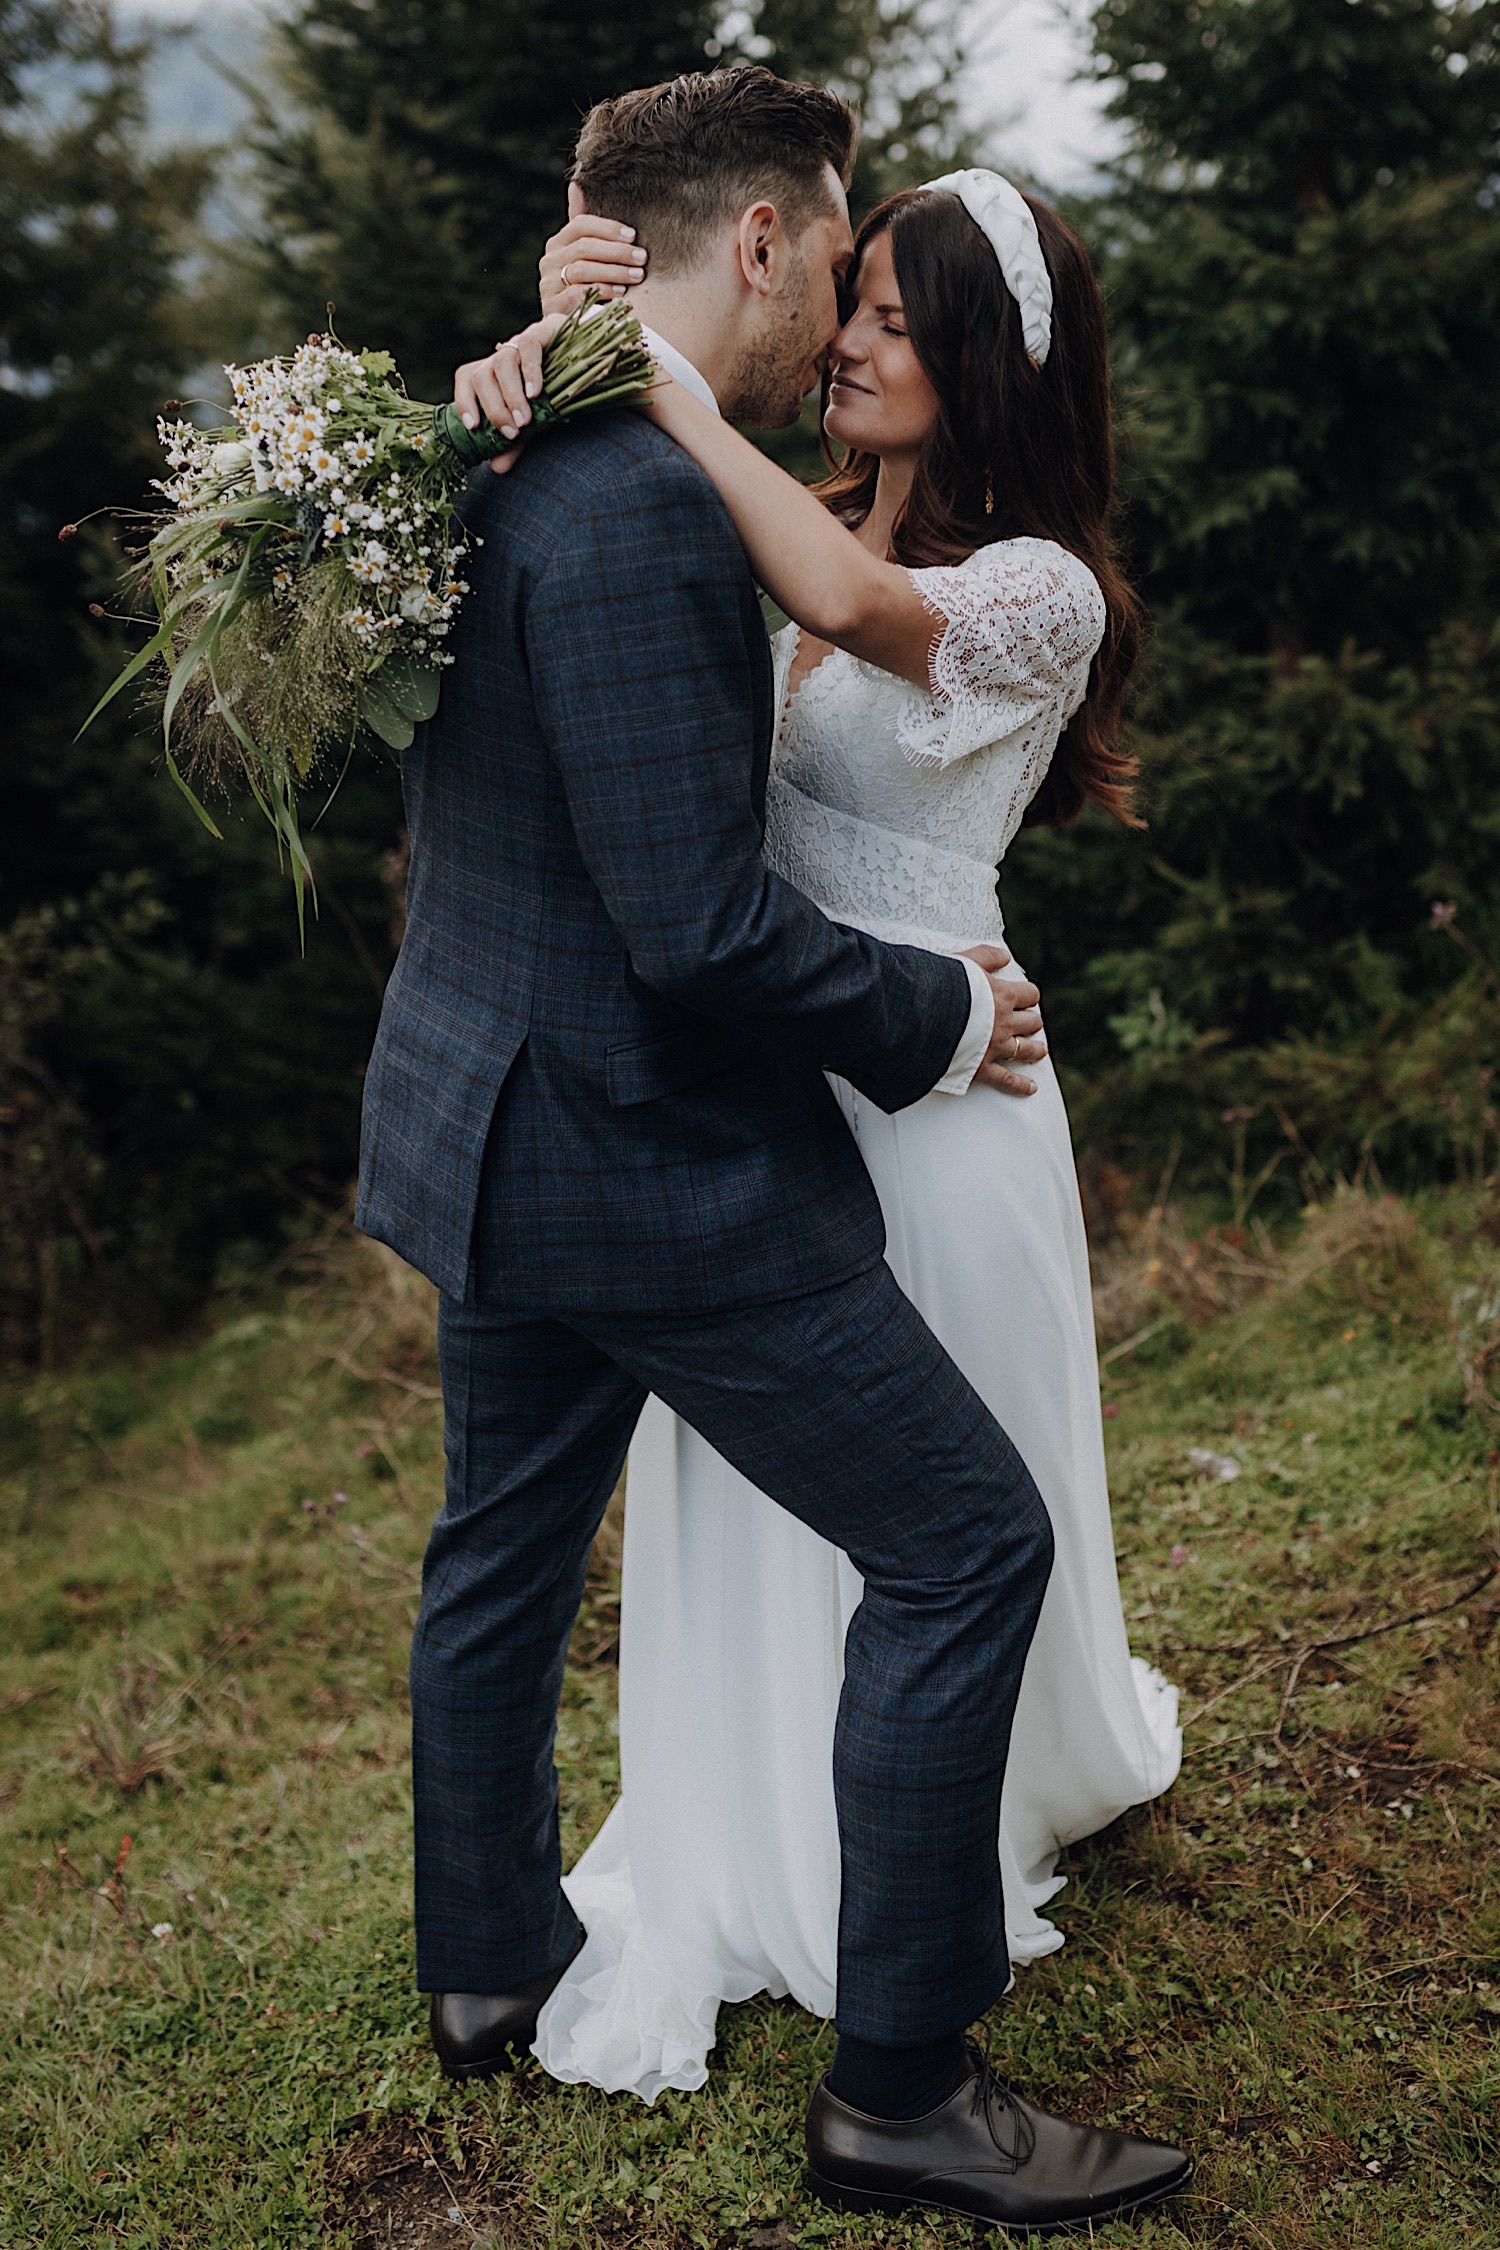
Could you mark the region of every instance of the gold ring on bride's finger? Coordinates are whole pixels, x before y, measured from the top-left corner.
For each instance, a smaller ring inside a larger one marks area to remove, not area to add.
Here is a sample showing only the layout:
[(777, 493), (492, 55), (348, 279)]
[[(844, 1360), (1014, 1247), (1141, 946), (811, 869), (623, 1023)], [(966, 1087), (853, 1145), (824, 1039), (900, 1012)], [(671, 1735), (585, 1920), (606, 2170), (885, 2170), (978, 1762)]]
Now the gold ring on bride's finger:
[(569, 281), (569, 263), (565, 262), (561, 269), (560, 277), (562, 284), (565, 288), (571, 285)]

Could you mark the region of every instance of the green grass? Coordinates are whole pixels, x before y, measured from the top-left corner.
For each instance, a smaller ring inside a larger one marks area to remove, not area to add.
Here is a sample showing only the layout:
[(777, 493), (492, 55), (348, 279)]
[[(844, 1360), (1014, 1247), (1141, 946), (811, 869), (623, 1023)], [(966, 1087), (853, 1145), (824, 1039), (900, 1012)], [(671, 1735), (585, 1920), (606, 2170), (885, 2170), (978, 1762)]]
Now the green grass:
[[(684, 2246), (967, 2243), (967, 2226), (836, 2219), (807, 2200), (799, 2176), (800, 2109), (832, 2035), (786, 2003), (728, 2008), (707, 2089), (656, 2105), (555, 2086), (538, 2073), (458, 2092), (437, 2077), (410, 1977), (404, 1663), (420, 1548), (440, 1478), (429, 1293), (381, 1255), (337, 1239), (282, 1293), (194, 1341), (0, 1392), (0, 1762), (4, 2144), (0, 2243), (276, 2248), (309, 2243)], [(1200, 2166), (1182, 2201), (1100, 2241), (1430, 2250), (1500, 2242), (1497, 1655), (1498, 1580), (1460, 1602), (1496, 1555), (1496, 1419), (1487, 1387), (1500, 1292), (1494, 1213), (1473, 1196), (1408, 1208), (1344, 1194), (1281, 1251), (1139, 1223), (1100, 1256), (1117, 1534), (1133, 1642), (1181, 1681), (1192, 1724), (1179, 1788), (1068, 1857), (1064, 1953), (1030, 1970), (988, 2027), (998, 2055), (1035, 2096), (1073, 2113), (1184, 2138)], [(616, 1787), (613, 1584), (606, 1542), (576, 1640), (560, 1739), (570, 1852), (594, 1831)], [(1302, 1656), (1303, 1650), (1415, 1612), (1430, 1620)], [(1238, 1478), (1206, 1479), (1187, 1449), (1234, 1456)]]

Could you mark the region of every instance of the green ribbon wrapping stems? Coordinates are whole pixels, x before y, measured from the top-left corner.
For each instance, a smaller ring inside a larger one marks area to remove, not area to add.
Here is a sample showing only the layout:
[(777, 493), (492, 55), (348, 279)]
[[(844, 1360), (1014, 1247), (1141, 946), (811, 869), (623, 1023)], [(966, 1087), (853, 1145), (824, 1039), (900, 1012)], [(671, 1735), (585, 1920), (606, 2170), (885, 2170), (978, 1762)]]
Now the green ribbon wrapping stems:
[[(433, 410), (433, 436), (467, 467), (477, 467), (509, 449), (516, 440), (508, 439), (486, 419), (473, 431), (466, 427), (456, 407), (451, 401)], [(532, 421), (527, 431), (544, 431), (561, 423), (565, 418), (552, 404), (544, 392), (532, 401)]]

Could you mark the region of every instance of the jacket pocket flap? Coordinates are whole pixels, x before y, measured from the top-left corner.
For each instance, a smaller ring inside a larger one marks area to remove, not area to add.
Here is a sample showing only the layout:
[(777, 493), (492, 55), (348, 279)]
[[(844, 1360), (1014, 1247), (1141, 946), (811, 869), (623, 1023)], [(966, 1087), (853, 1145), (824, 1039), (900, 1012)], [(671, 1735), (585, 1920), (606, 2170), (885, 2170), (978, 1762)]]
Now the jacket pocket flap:
[(705, 1027), (705, 1032), (683, 1031), (611, 1047), (606, 1057), (606, 1080), (608, 1099), (613, 1106), (633, 1106), (666, 1097), (722, 1067), (727, 1058)]

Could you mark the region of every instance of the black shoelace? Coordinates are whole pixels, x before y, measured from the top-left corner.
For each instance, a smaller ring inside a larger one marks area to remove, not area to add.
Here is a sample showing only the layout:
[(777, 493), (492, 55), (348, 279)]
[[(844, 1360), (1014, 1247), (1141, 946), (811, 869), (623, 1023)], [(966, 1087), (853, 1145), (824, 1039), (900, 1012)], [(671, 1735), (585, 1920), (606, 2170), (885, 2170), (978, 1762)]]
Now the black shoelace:
[(972, 2094), (972, 2115), (983, 2113), (990, 2137), (1009, 2170), (1016, 2173), (1031, 2157), (1035, 2144), (1035, 2130), (1020, 2107), (1009, 2080), (993, 2066), (987, 2033), (982, 2041), (967, 2039), (965, 2045), (976, 2066)]

